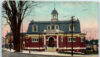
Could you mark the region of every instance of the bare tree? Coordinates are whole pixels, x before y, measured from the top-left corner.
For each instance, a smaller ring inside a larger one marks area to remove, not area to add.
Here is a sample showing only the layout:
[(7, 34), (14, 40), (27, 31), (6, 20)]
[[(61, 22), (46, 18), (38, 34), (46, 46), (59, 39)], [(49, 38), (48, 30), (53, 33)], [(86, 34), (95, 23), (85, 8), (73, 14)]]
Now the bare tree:
[(10, 28), (12, 32), (14, 40), (13, 42), (14, 44), (14, 48), (15, 52), (20, 52), (21, 50), (21, 45), (20, 38), (20, 34), (21, 24), (24, 18), (28, 15), (29, 15), (29, 14), (31, 11), (33, 7), (37, 5), (37, 3), (33, 1), (4, 1), (2, 6), (3, 8), (3, 17), (7, 19), (7, 22), (10, 26)]

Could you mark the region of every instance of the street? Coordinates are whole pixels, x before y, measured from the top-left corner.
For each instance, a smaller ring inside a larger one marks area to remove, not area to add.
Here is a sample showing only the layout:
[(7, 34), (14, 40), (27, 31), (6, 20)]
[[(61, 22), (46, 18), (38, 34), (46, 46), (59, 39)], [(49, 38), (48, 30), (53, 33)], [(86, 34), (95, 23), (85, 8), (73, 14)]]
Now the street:
[[(50, 55), (46, 55), (38, 54), (34, 54), (22, 53), (17, 53), (8, 51), (2, 50), (3, 54), (2, 52), (2, 57), (70, 57), (72, 56), (62, 56)], [(96, 55), (86, 55), (74, 56), (73, 57), (98, 57), (97, 53)]]

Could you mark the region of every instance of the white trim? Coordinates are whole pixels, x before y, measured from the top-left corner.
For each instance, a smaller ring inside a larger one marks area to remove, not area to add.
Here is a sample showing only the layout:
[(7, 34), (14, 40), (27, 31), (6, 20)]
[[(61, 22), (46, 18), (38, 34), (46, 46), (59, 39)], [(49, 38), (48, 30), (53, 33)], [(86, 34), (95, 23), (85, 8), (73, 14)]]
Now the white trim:
[[(68, 42), (71, 42), (72, 42), (72, 38), (71, 40), (72, 37), (69, 37), (68, 38)], [(73, 37), (73, 38), (77, 39), (76, 38), (76, 37)], [(75, 41), (77, 40), (73, 41), (74, 42), (77, 42)], [(70, 38), (70, 41), (69, 40)]]
[(57, 48), (59, 48), (59, 36), (57, 34)]
[[(79, 53), (84, 54), (84, 53), (77, 51), (79, 52), (73, 51), (75, 53)], [(68, 52), (73, 52), (71, 51), (65, 51)]]
[[(71, 31), (71, 30), (70, 26), (73, 24), (69, 24), (69, 31)], [(73, 25), (73, 31), (75, 31), (74, 24)]]
[(46, 35), (44, 35), (44, 45), (46, 45)]
[(50, 39), (51, 37), (55, 40), (53, 41), (56, 41), (55, 37), (51, 36), (50, 35), (46, 41), (49, 41), (49, 37)]
[[(59, 26), (60, 25), (54, 24), (50, 25), (47, 25), (47, 30), (59, 30)], [(52, 26), (54, 26), (54, 29), (52, 29)], [(50, 29), (48, 29), (49, 26)], [(58, 28), (58, 29), (56, 28), (57, 26)]]
[(81, 37), (80, 40), (80, 42), (84, 42), (84, 37)]
[(37, 47), (39, 48), (34, 47), (36, 48), (32, 47), (24, 47), (24, 49), (45, 49), (42, 47)]
[[(55, 29), (58, 30), (59, 30), (59, 26), (60, 25), (55, 25)], [(58, 28), (58, 29), (56, 28), (57, 26)]]
[(64, 39), (63, 38), (65, 37), (61, 36), (61, 41), (62, 43)]
[[(38, 25), (32, 25), (32, 32), (38, 32)], [(34, 31), (34, 26), (36, 26), (36, 31)]]
[[(32, 41), (33, 42), (39, 42), (39, 39), (38, 38), (32, 38), (31, 37)], [(37, 41), (35, 41), (35, 40), (36, 40)], [(34, 41), (33, 40), (34, 39)]]
[[(73, 49), (82, 49), (86, 49), (86, 47), (74, 47)], [(64, 47), (62, 48), (57, 48), (60, 49), (72, 49), (71, 47)]]
[[(47, 30), (52, 30), (51, 29), (51, 26), (49, 25), (47, 25)], [(49, 26), (49, 29), (48, 28)]]

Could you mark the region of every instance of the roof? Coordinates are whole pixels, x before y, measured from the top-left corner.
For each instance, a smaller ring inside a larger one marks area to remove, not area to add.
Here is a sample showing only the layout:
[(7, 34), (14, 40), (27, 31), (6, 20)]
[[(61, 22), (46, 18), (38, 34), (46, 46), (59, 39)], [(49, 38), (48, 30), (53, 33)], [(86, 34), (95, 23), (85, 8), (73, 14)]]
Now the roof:
[(57, 10), (54, 8), (54, 11), (53, 9), (52, 14), (58, 14)]
[(92, 40), (90, 41), (86, 40), (85, 43), (88, 44), (92, 45), (93, 44), (98, 44), (98, 40)]
[[(69, 30), (69, 25), (72, 24), (71, 20), (67, 20), (69, 21), (59, 21), (55, 22), (49, 21), (32, 21), (30, 22), (28, 27), (27, 34), (34, 34), (43, 33), (44, 30), (46, 30), (48, 25), (59, 25), (59, 30), (64, 31), (64, 33), (71, 33)], [(74, 33), (81, 33), (80, 27), (80, 23), (79, 20), (74, 20), (73, 22), (75, 30), (74, 29)], [(38, 25), (38, 32), (32, 32), (32, 25)]]
[(98, 40), (91, 40), (90, 43), (93, 44), (98, 44)]
[[(9, 33), (8, 32), (6, 36), (11, 35), (13, 34), (10, 32)], [(19, 33), (22, 35), (26, 35), (26, 33)]]

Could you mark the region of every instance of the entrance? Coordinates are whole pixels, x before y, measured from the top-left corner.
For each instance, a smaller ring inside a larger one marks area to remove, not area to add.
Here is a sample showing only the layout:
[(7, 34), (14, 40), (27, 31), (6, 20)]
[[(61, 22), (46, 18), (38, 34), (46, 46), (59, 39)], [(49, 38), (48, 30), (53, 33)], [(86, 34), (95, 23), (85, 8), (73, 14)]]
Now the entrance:
[(49, 39), (48, 47), (54, 47), (54, 39), (55, 38), (51, 37)]

